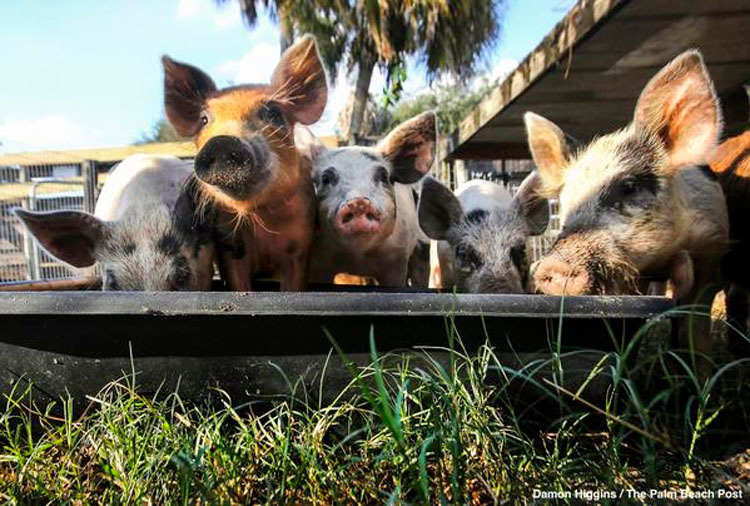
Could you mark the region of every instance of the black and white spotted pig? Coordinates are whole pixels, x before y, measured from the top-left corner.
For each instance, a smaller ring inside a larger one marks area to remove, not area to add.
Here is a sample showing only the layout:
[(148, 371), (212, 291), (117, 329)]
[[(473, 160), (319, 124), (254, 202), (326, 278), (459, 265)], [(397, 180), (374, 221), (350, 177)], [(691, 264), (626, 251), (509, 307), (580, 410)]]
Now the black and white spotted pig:
[(492, 182), (483, 180), (472, 180), (458, 188), (455, 195), (445, 186), (430, 177), (424, 181), (418, 211), (420, 227), (431, 238), (437, 241), (437, 263), (433, 258), (431, 264), (439, 263), (439, 287), (449, 289), (455, 286), (458, 292), (481, 293), (523, 293), (528, 291), (529, 264), (526, 247), (528, 237), (540, 234), (546, 229), (549, 219), (549, 206), (547, 200), (539, 197), (536, 192), (540, 182), (537, 172), (533, 172), (523, 182), (514, 198), (506, 188)]
[(56, 258), (77, 268), (89, 267), (98, 262), (103, 272), (102, 290), (148, 291), (209, 290), (213, 276), (214, 249), (209, 228), (199, 224), (190, 197), (190, 179), (192, 175), (192, 162), (186, 162), (174, 157), (135, 155), (124, 160), (112, 170), (102, 190), (93, 215), (80, 211), (32, 212), (18, 209), (16, 213), (43, 248)]
[(435, 157), (436, 135), (436, 118), (433, 112), (426, 112), (400, 124), (374, 147), (346, 147), (328, 150), (314, 138), (308, 129), (298, 128), (296, 132), (296, 144), (311, 167), (315, 187), (318, 216), (317, 233), (311, 257), (309, 282), (331, 283), (338, 273), (373, 277), (380, 286), (401, 287), (406, 285), (408, 263), (420, 236), (413, 193), (409, 185), (418, 181), (430, 170)]

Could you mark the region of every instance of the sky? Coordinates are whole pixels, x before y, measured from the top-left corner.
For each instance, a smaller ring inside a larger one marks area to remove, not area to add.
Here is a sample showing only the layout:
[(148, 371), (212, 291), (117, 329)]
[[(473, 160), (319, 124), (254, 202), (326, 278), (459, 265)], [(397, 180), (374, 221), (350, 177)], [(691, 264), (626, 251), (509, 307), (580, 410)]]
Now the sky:
[[(139, 139), (163, 114), (163, 78), (160, 57), (164, 54), (199, 67), (211, 75), (219, 87), (247, 82), (267, 82), (279, 58), (278, 27), (264, 14), (252, 29), (243, 24), (236, 1), (218, 8), (213, 0), (25, 0), (0, 2), (0, 48), (0, 153), (127, 145)], [(507, 0), (501, 36), (482, 64), (482, 69), (497, 78), (511, 71), (542, 39), (572, 6), (574, 0)], [(313, 128), (318, 134), (335, 134), (337, 116), (350, 92), (356, 74), (348, 76), (341, 72), (332, 87), (324, 116)], [(429, 87), (418, 61), (409, 61), (406, 95), (418, 94)], [(384, 87), (384, 76), (376, 70), (370, 90), (376, 96)]]

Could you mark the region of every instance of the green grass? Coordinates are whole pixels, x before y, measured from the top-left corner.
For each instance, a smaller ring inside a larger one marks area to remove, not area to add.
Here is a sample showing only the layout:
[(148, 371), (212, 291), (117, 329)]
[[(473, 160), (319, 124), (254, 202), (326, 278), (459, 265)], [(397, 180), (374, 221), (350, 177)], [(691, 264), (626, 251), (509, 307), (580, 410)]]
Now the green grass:
[[(488, 345), (469, 354), (449, 319), (450, 349), (378, 355), (376, 331), (371, 336), (371, 364), (362, 368), (348, 362), (353, 380), (331, 404), (320, 404), (301, 385), (288, 385), (296, 395), (280, 400), (236, 407), (226, 395), (220, 405), (191, 406), (172, 392), (144, 398), (134, 386), (137, 374), (111, 384), (95, 397), (83, 417), (73, 418), (70, 398), (42, 410), (29, 401), (29, 390), (20, 389), (6, 399), (0, 418), (0, 500), (13, 504), (122, 504), (324, 504), (385, 503), (476, 504), (525, 503), (535, 491), (685, 489), (733, 489), (749, 494), (747, 371), (744, 360), (725, 360), (710, 378), (702, 381), (683, 356), (656, 342), (632, 361), (637, 344), (595, 359), (581, 381), (573, 381), (568, 364), (578, 353), (560, 353), (558, 336), (551, 336), (550, 358), (511, 368)], [(519, 398), (518, 388), (524, 384), (527, 394)]]

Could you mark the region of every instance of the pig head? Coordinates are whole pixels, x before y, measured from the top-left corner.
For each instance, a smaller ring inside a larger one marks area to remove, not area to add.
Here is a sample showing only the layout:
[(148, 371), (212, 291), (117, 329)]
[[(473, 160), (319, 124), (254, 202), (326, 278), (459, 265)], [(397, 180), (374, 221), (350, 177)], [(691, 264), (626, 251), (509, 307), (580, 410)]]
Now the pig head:
[(547, 200), (536, 194), (541, 181), (535, 171), (524, 180), (514, 198), (505, 188), (491, 182), (482, 180), (469, 181), (457, 190), (456, 195), (436, 180), (429, 178), (424, 182), (418, 211), (420, 226), (429, 237), (438, 241), (437, 252), (439, 259), (442, 288), (451, 289), (455, 286), (458, 292), (479, 293), (523, 293), (529, 289), (529, 260), (527, 256), (527, 241), (529, 236), (541, 234), (546, 228), (549, 220), (549, 208)]
[[(676, 288), (680, 302), (698, 302), (709, 305), (717, 289), (717, 268), (728, 243), (728, 225), (725, 201), (719, 183), (703, 165), (717, 143), (721, 130), (721, 114), (714, 88), (699, 51), (686, 51), (668, 64), (647, 83), (637, 102), (632, 123), (623, 129), (600, 137), (575, 152), (569, 148), (561, 130), (550, 121), (531, 113), (525, 115), (530, 150), (542, 176), (544, 193), (559, 196), (562, 229), (550, 253), (539, 262), (534, 273), (537, 289), (548, 294), (624, 294), (637, 292), (640, 278), (664, 278), (684, 270), (692, 262), (693, 276), (683, 275), (693, 289)], [(708, 329), (699, 331), (701, 352), (708, 352), (710, 340)], [(675, 285), (685, 282), (674, 277)]]
[(689, 51), (674, 59), (646, 85), (637, 103), (633, 122), (622, 130), (600, 137), (574, 153), (568, 148), (562, 131), (552, 122), (528, 112), (525, 119), (531, 152), (541, 174), (544, 191), (551, 195), (559, 195), (562, 230), (552, 250), (535, 268), (536, 287), (545, 293), (594, 294), (635, 293), (639, 276), (656, 276), (666, 273), (675, 255), (684, 249), (692, 256), (695, 269), (701, 264), (707, 269), (720, 258), (727, 244), (728, 230), (724, 199), (717, 181), (698, 167), (716, 145), (721, 128), (720, 108), (712, 84), (698, 51)]
[(80, 211), (61, 211), (45, 213), (17, 210), (16, 214), (44, 249), (58, 259), (76, 268), (89, 267), (97, 263), (102, 270), (102, 290), (149, 291), (193, 291), (210, 289), (214, 271), (213, 260), (214, 251), (209, 228), (195, 221), (192, 210), (183, 205), (187, 184), (192, 172), (192, 165), (173, 157), (156, 157), (137, 155), (126, 159), (113, 169), (102, 190), (94, 215)]
[(315, 187), (318, 217), (318, 232), (311, 261), (310, 281), (328, 283), (339, 273), (374, 277), (380, 285), (400, 287), (405, 285), (409, 259), (414, 251), (420, 235), (413, 192), (409, 185), (417, 182), (430, 170), (435, 157), (436, 131), (436, 118), (433, 112), (426, 112), (399, 125), (373, 148), (349, 147), (327, 150), (308, 133), (300, 129), (297, 134), (301, 148), (309, 162)]
[(164, 57), (165, 83), (165, 107), (168, 118), (181, 135), (194, 138), (198, 151), (195, 161), (195, 173), (199, 182), (201, 207), (215, 207), (219, 216), (217, 227), (221, 233), (218, 244), (223, 272), (233, 290), (250, 290), (252, 277), (261, 274), (280, 276), (281, 290), (301, 290), (305, 287), (309, 250), (313, 235), (314, 218), (313, 189), (309, 171), (302, 169), (299, 154), (294, 144), (293, 131), (295, 123), (312, 124), (320, 118), (327, 101), (327, 84), (314, 38), (305, 36), (284, 52), (269, 84), (235, 86), (219, 90), (209, 76), (197, 68)]

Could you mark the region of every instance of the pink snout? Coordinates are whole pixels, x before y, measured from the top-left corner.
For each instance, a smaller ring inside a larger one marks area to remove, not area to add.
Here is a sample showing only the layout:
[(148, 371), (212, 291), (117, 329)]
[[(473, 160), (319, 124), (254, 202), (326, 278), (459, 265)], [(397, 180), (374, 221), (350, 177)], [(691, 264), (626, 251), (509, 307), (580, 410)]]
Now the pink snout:
[(545, 294), (554, 295), (583, 295), (588, 293), (591, 289), (589, 276), (585, 269), (579, 266), (572, 265), (557, 257), (550, 256), (542, 259), (532, 268), (536, 290)]
[(341, 234), (345, 235), (368, 234), (380, 232), (382, 223), (381, 212), (373, 205), (369, 199), (363, 198), (356, 198), (348, 201), (341, 205), (336, 214), (334, 220), (334, 224)]

